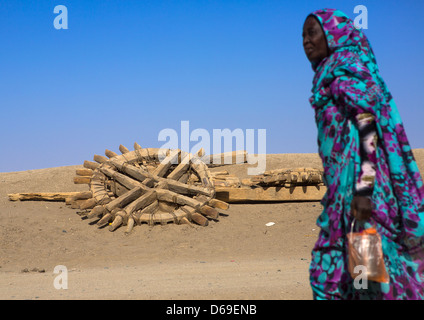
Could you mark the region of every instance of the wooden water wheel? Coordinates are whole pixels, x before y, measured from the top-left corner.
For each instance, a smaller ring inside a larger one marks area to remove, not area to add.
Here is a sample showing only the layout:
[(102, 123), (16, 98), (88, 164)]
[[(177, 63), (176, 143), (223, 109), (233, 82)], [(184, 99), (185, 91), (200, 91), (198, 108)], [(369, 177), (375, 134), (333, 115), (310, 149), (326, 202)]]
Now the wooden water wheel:
[(129, 151), (125, 146), (120, 146), (121, 155), (109, 150), (104, 151), (106, 156), (94, 155), (94, 161), (84, 161), (84, 169), (78, 169), (74, 183), (88, 183), (90, 191), (85, 199), (72, 199), (77, 203), (83, 217), (89, 219), (98, 218), (97, 226), (101, 228), (109, 225), (109, 230), (113, 231), (122, 225), (127, 226), (126, 233), (131, 232), (133, 226), (145, 223), (151, 225), (173, 223), (195, 223), (202, 226), (207, 226), (210, 219), (218, 220), (219, 214), (218, 209), (228, 209), (228, 204), (215, 198), (215, 189), (207, 165), (200, 160), (201, 151), (194, 155), (178, 150), (151, 148), (142, 148), (135, 142), (133, 151)]

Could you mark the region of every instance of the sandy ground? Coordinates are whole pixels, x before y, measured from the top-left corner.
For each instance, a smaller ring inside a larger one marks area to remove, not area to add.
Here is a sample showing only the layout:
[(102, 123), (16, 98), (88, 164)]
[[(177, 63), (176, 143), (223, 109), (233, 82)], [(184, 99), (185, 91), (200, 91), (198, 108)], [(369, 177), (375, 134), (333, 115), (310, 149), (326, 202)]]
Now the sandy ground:
[[(308, 280), (310, 253), (319, 231), (315, 223), (322, 209), (319, 202), (268, 203), (256, 204), (232, 204), (229, 210), (223, 211), (218, 222), (212, 222), (206, 227), (169, 224), (165, 226), (136, 226), (130, 235), (124, 235), (124, 227), (110, 233), (107, 229), (99, 229), (77, 215), (77, 210), (71, 209), (61, 202), (30, 201), (14, 202), (8, 200), (7, 193), (26, 192), (87, 191), (87, 185), (73, 185), (75, 169), (82, 166), (70, 166), (20, 172), (0, 173), (0, 299), (180, 299), (195, 300), (212, 299), (237, 300), (241, 299), (292, 300), (308, 300), (312, 298)], [(267, 156), (267, 170), (280, 168), (305, 167), (321, 168), (321, 162), (316, 154), (281, 154)], [(55, 277), (65, 276), (62, 272), (54, 273), (55, 266), (66, 266), (68, 289), (55, 289)], [(246, 177), (248, 164), (227, 166), (225, 170)], [(424, 149), (415, 149), (414, 153), (421, 171), (424, 172)], [(274, 222), (274, 226), (266, 227), (267, 222)]]

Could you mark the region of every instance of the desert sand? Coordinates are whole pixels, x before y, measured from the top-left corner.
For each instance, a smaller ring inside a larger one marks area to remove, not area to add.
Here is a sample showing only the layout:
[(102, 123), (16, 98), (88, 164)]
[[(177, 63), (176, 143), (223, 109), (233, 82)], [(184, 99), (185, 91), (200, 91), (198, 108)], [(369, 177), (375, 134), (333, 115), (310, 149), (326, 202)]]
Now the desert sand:
[[(32, 201), (10, 202), (6, 194), (22, 192), (44, 192), (87, 191), (87, 185), (73, 185), (74, 170), (83, 166), (70, 166), (0, 174), (0, 299), (66, 300), (71, 299), (134, 299), (153, 300), (172, 299), (195, 300), (211, 299), (236, 300), (312, 300), (308, 271), (311, 251), (319, 232), (315, 222), (322, 210), (320, 202), (296, 202), (241, 204), (231, 204), (229, 210), (223, 211), (218, 222), (211, 221), (207, 227), (170, 224), (163, 226), (136, 226), (130, 234), (126, 235), (123, 227), (111, 233), (107, 228), (99, 229), (88, 220), (82, 220), (75, 209), (71, 209), (62, 202)], [(321, 163), (317, 154), (267, 154), (267, 169), (306, 167), (321, 168)], [(56, 289), (54, 283), (59, 274), (54, 273), (55, 266), (66, 266), (68, 289)], [(226, 166), (225, 169), (242, 177), (247, 176), (247, 164)], [(414, 153), (421, 172), (424, 173), (424, 149), (415, 149)], [(273, 226), (265, 226), (269, 222), (275, 222)], [(218, 167), (210, 170), (223, 170)]]

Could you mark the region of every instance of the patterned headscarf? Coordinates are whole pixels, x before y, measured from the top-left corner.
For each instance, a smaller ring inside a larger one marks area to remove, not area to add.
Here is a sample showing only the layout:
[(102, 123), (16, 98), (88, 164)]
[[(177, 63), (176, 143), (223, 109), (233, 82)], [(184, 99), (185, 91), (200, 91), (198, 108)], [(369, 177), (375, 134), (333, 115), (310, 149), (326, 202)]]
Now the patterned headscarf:
[[(357, 53), (363, 62), (370, 61), (376, 64), (375, 57), (370, 44), (368, 40), (362, 31), (354, 26), (354, 24), (349, 17), (339, 10), (331, 9), (325, 9), (321, 10), (318, 10), (308, 16), (313, 16), (320, 22), (326, 37), (329, 49), (331, 53), (349, 50)], [(314, 71), (317, 66), (313, 64)]]
[(332, 76), (337, 77), (344, 73), (349, 73), (354, 74), (361, 79), (365, 78), (370, 75), (379, 86), (382, 92), (390, 99), (391, 97), (383, 80), (380, 75), (376, 59), (370, 43), (361, 29), (356, 28), (353, 22), (349, 17), (339, 10), (333, 9), (322, 9), (316, 11), (309, 15), (315, 17), (321, 25), (326, 37), (330, 55), (318, 63), (312, 63), (312, 67), (315, 72), (313, 91), (321, 86), (323, 80), (327, 83), (335, 78), (327, 76), (329, 72), (335, 72)]

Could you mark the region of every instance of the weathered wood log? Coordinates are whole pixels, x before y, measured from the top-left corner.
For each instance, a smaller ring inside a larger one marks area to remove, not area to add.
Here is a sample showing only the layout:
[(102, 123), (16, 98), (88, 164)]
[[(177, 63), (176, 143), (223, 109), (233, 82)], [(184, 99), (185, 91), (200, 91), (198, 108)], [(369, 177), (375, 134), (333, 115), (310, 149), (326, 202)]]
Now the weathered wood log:
[(280, 202), (283, 201), (320, 201), (326, 192), (326, 186), (299, 186), (294, 188), (269, 187), (267, 188), (242, 188), (220, 187), (216, 187), (216, 199), (229, 203), (247, 203), (251, 202), (276, 201)]
[(172, 213), (173, 212), (178, 208), (178, 206), (177, 204), (164, 201), (161, 201), (160, 200), (158, 209), (164, 212)]
[(80, 206), (79, 206), (81, 210), (91, 209), (95, 207), (97, 204), (97, 200), (94, 198), (89, 198), (91, 199), (83, 200), (84, 201), (80, 203)]
[(194, 195), (199, 194), (213, 197), (214, 193), (214, 192), (213, 188), (206, 188), (198, 186), (185, 184), (178, 181), (168, 180), (166, 180), (168, 187), (169, 190), (178, 193), (186, 195)]
[(113, 200), (106, 205), (106, 210), (110, 212), (114, 209), (117, 208), (121, 208), (125, 206), (133, 201), (142, 195), (145, 190), (144, 190), (139, 186), (137, 186), (121, 196)]
[(147, 192), (137, 199), (126, 206), (124, 210), (127, 216), (131, 215), (134, 212), (138, 210), (142, 209), (146, 207), (152, 203), (157, 199), (156, 191), (152, 190)]
[(85, 160), (83, 164), (83, 165), (85, 168), (94, 170), (99, 167), (100, 164), (98, 163), (86, 160)]
[[(146, 180), (147, 179), (152, 179), (153, 175), (146, 171), (139, 168), (134, 167), (136, 166), (127, 165), (126, 162), (120, 161), (116, 159), (109, 160), (111, 161), (109, 162), (114, 166), (120, 171), (126, 174), (140, 182), (142, 182)], [(153, 183), (155, 181), (151, 181), (153, 185)]]
[(195, 209), (197, 209), (205, 203), (203, 203), (195, 199), (182, 195), (176, 193), (169, 190), (159, 189), (155, 189), (156, 191), (158, 200), (163, 201), (174, 203), (184, 206), (186, 205), (191, 207)]
[(118, 154), (110, 150), (106, 149), (105, 151), (105, 155), (109, 158), (112, 158), (118, 156)]
[(85, 168), (83, 169), (76, 169), (76, 174), (79, 176), (87, 176), (91, 177), (93, 175), (93, 171), (94, 170)]
[(100, 168), (100, 171), (109, 177), (117, 181), (121, 184), (128, 189), (132, 189), (138, 186), (142, 186), (146, 191), (149, 190), (148, 187), (142, 185), (140, 182), (133, 179), (125, 175), (115, 171), (110, 168), (110, 167), (105, 166)]
[(18, 193), (8, 194), (9, 200), (12, 201), (19, 201), (17, 200), (23, 201), (27, 200), (28, 201), (65, 201), (73, 197), (78, 197), (74, 200), (84, 199), (80, 196), (88, 194), (85, 192), (42, 192), (38, 193)]
[(170, 154), (164, 159), (161, 162), (156, 168), (152, 174), (159, 177), (163, 177), (166, 173), (172, 164), (174, 164), (178, 163), (178, 158), (181, 152), (181, 150), (177, 149), (173, 150), (172, 150)]
[(86, 191), (82, 192), (78, 192), (73, 195), (70, 197), (65, 199), (66, 204), (70, 205), (72, 201), (81, 200), (85, 200), (91, 198), (92, 198), (92, 192), (90, 191)]
[(205, 216), (206, 216), (212, 219), (217, 220), (219, 216), (219, 212), (214, 208), (208, 205), (203, 205), (199, 210), (199, 212)]
[(123, 217), (121, 215), (117, 214), (114, 219), (113, 221), (109, 227), (109, 231), (113, 231), (120, 226), (123, 222)]
[(237, 187), (241, 186), (242, 183), (238, 177), (234, 176), (214, 176), (213, 178), (212, 176), (212, 181), (215, 187), (218, 186)]
[(84, 203), (84, 202), (88, 200), (76, 200), (71, 202), (70, 201), (70, 205), (71, 209), (80, 209), (80, 205)]
[(291, 187), (291, 185), (318, 185), (323, 183), (322, 176), (322, 171), (318, 169), (312, 168), (297, 168), (295, 169), (281, 169), (266, 171), (261, 175), (259, 175), (252, 177), (250, 182), (242, 181), (244, 185), (277, 186), (282, 186)]
[(185, 217), (183, 217), (179, 220), (178, 224), (184, 224), (188, 225), (193, 228), (194, 227), (192, 223)]
[(99, 163), (100, 164), (104, 163), (108, 161), (108, 158), (104, 156), (98, 155), (94, 155), (93, 158), (93, 160)]
[(193, 198), (199, 201), (203, 204), (198, 210), (198, 212), (209, 218), (216, 220), (217, 220), (219, 216), (219, 212), (214, 208), (208, 205), (210, 198), (207, 197), (203, 195), (198, 195)]
[(117, 181), (115, 180), (110, 180), (106, 182), (107, 187), (112, 191), (112, 193), (118, 197), (130, 190), (130, 189), (126, 187)]
[(196, 212), (197, 211), (193, 208), (185, 205), (186, 206), (182, 206), (180, 209), (187, 213), (187, 218), (192, 221), (193, 221), (202, 226), (207, 226), (208, 224), (208, 219), (202, 215)]
[(191, 173), (187, 172), (183, 174), (178, 180), (178, 181), (182, 183), (187, 184), (188, 180), (189, 180), (190, 174)]
[(135, 222), (134, 218), (133, 217), (129, 217), (126, 230), (125, 233), (126, 234), (132, 233), (131, 232), (134, 226)]
[(167, 177), (169, 179), (177, 180), (181, 178), (183, 174), (187, 171), (190, 166), (190, 163), (192, 156), (191, 154), (187, 154), (177, 166)]
[(97, 225), (99, 228), (103, 227), (109, 223), (109, 222), (113, 217), (114, 216), (110, 213), (106, 213), (97, 223)]
[(90, 212), (90, 213), (85, 216), (89, 219), (91, 219), (97, 217), (101, 217), (105, 212), (106, 214), (106, 209), (104, 205), (96, 205)]
[(122, 145), (120, 145), (119, 147), (119, 151), (120, 150), (122, 154), (126, 154), (130, 152), (130, 150), (124, 146)]
[(209, 171), (207, 167), (204, 163), (197, 159), (192, 159), (192, 163), (191, 166), (193, 170), (197, 173), (203, 186), (209, 188), (213, 189), (213, 185), (212, 178)]
[(196, 152), (195, 156), (199, 158), (200, 160), (204, 155), (205, 157), (205, 153), (206, 153), (204, 149), (205, 148), (201, 148)]
[(90, 184), (91, 181), (91, 177), (83, 176), (76, 176), (75, 178), (74, 176), (73, 182), (74, 180), (74, 184)]
[(213, 207), (223, 210), (225, 210), (229, 209), (229, 204), (223, 201), (214, 198), (210, 200), (209, 200), (208, 204)]

